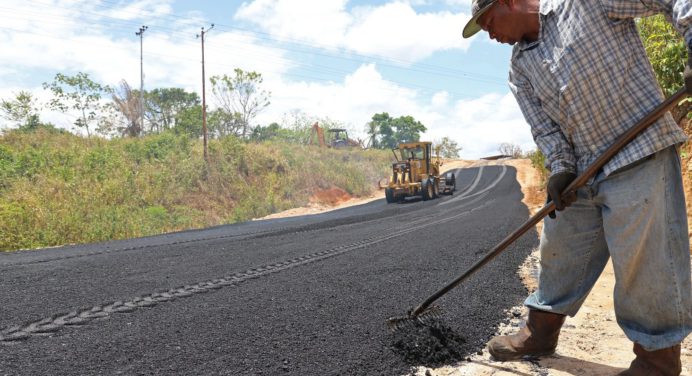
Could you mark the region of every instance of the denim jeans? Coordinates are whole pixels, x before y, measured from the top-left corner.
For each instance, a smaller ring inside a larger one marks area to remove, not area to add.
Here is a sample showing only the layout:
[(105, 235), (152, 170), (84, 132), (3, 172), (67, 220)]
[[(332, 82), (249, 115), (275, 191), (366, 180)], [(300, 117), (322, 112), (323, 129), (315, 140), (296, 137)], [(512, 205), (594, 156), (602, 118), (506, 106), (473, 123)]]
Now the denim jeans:
[(680, 161), (675, 147), (670, 147), (655, 154), (649, 159), (606, 176), (600, 172), (591, 184), (579, 189), (577, 201), (563, 211), (557, 213), (557, 219), (546, 218), (540, 243), (541, 267), (538, 289), (526, 299), (525, 304), (528, 308), (574, 316), (577, 312), (611, 257), (615, 273), (614, 305), (617, 322), (630, 340), (639, 344), (649, 351), (670, 347), (681, 342), (692, 330), (692, 284), (690, 274), (690, 253), (685, 200), (682, 184)]

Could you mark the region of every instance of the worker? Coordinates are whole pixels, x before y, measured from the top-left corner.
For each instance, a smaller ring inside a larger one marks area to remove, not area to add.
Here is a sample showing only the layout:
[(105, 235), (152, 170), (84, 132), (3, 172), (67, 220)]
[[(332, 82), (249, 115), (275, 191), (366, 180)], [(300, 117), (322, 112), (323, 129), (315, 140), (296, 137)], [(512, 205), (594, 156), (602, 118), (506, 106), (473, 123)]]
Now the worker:
[[(529, 310), (527, 323), (517, 334), (492, 338), (488, 345), (489, 354), (501, 361), (554, 353), (565, 317), (575, 315), (611, 257), (615, 273), (614, 305), (617, 322), (629, 339), (634, 342), (634, 359), (623, 375), (677, 375), (681, 373), (680, 344), (692, 329), (692, 284), (690, 276), (690, 256), (685, 199), (682, 186), (680, 162), (677, 147), (687, 139), (668, 112), (611, 159), (588, 184), (572, 195), (561, 196), (561, 192), (622, 134), (664, 99), (644, 50), (633, 18), (663, 13), (684, 37), (688, 46), (692, 46), (692, 0), (472, 0), (472, 17), (463, 30), (466, 39), (483, 29), (497, 42), (513, 45), (509, 73), (509, 85), (531, 129), (535, 142), (546, 158), (546, 166), (550, 172), (547, 187), (548, 199), (554, 200), (557, 211), (545, 220), (540, 242), (541, 268), (538, 289), (524, 301)], [(692, 86), (689, 61), (685, 73), (687, 92)]]

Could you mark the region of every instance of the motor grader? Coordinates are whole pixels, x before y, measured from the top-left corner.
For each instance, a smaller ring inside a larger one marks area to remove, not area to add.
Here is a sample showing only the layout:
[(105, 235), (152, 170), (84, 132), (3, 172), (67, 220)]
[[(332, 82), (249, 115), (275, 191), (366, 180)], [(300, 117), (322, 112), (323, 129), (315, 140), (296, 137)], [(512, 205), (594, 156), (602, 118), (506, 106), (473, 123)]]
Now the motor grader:
[(437, 198), (441, 194), (453, 194), (456, 188), (456, 181), (454, 173), (450, 172), (440, 175), (440, 167), (442, 163), (438, 155), (433, 162), (431, 142), (411, 142), (399, 144), (397, 149), (392, 149), (396, 161), (392, 165), (392, 174), (387, 185), (380, 184), (380, 188), (385, 190), (385, 196), (387, 203), (399, 202), (410, 196), (420, 196), (425, 201)]

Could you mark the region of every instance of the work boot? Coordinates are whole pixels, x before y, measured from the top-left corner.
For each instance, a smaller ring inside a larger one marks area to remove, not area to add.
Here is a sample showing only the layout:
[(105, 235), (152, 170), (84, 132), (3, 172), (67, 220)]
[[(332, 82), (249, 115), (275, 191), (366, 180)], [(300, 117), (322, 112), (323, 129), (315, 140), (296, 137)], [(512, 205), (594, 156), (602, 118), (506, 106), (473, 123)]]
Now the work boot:
[(499, 336), (490, 340), (488, 344), (488, 349), (491, 355), (497, 360), (504, 361), (520, 359), (524, 356), (538, 356), (549, 355), (555, 352), (558, 341), (560, 330), (565, 320), (565, 315), (558, 314), (542, 311), (530, 310), (526, 325), (517, 334), (506, 336)]
[(629, 369), (617, 374), (621, 376), (677, 376), (681, 374), (682, 367), (681, 360), (681, 345), (675, 345), (675, 346), (654, 351), (646, 351), (641, 345), (634, 343), (634, 352), (637, 356), (631, 363)]

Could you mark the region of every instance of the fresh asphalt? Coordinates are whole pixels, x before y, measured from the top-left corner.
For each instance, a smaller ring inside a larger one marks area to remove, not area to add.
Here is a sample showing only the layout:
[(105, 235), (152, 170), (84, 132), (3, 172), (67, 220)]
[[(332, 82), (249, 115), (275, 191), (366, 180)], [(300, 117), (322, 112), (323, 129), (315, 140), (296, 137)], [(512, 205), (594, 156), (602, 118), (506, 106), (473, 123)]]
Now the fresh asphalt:
[[(400, 316), (462, 272), (529, 217), (512, 167), (491, 166), (457, 170), (457, 193), (431, 201), (412, 200), (388, 205), (382, 200), (318, 215), (251, 222), (124, 241), (0, 254), (0, 375), (404, 375), (412, 368), (393, 349), (385, 321), (389, 316)], [(466, 340), (463, 350), (467, 355), (481, 350), (510, 308), (521, 303), (526, 294), (516, 271), (538, 240), (532, 231), (478, 273), (439, 301), (444, 311), (443, 322)]]

